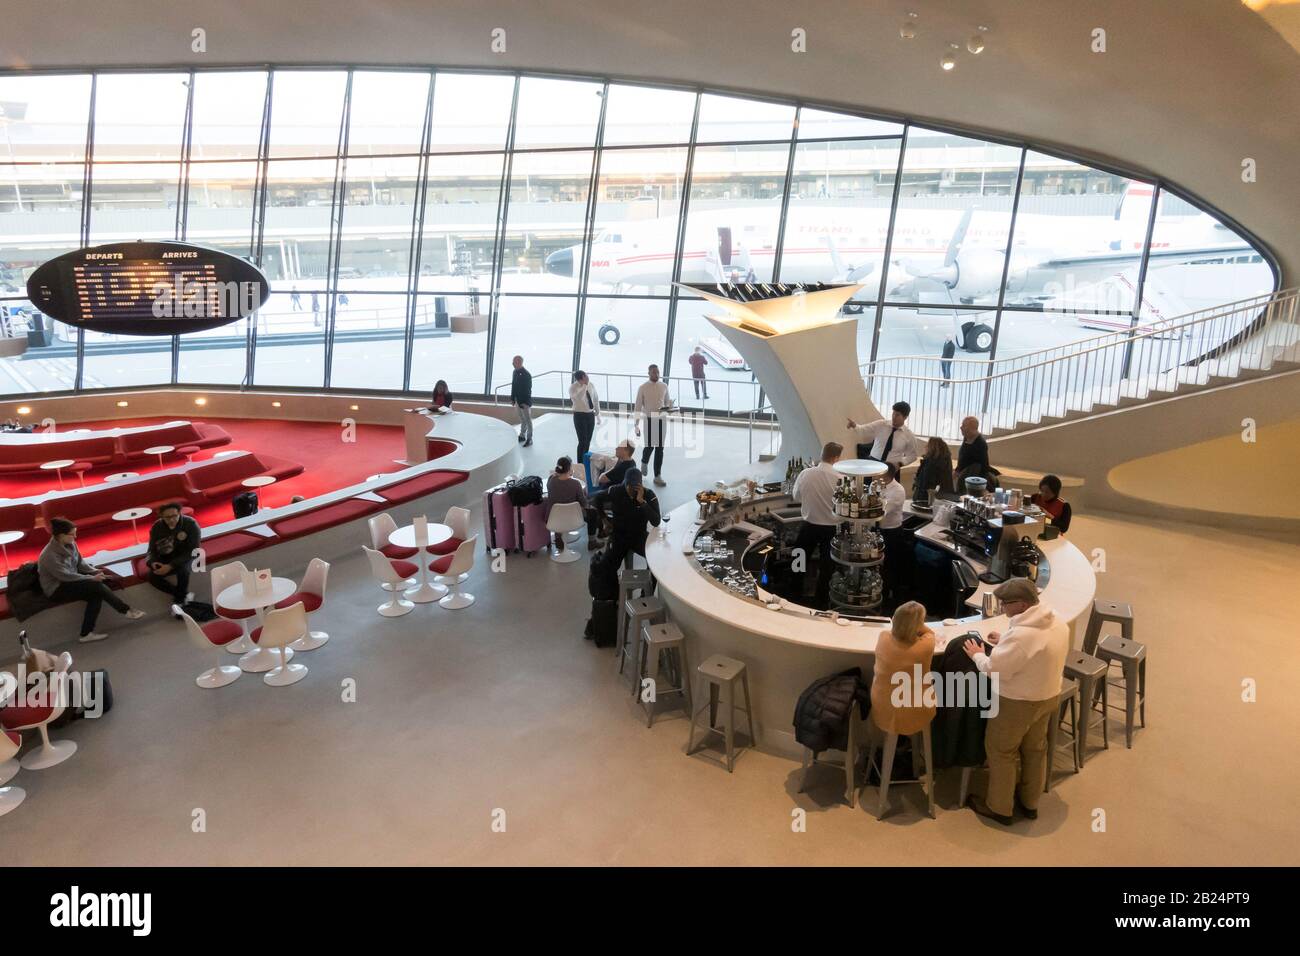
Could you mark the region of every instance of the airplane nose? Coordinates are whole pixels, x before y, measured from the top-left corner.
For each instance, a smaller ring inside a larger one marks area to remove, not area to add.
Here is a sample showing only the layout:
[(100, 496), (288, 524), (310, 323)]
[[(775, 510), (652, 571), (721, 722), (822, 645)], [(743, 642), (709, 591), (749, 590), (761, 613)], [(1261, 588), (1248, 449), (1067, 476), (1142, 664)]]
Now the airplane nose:
[(574, 276), (573, 265), (573, 248), (566, 248), (553, 252), (545, 258), (545, 269), (547, 273), (569, 277)]

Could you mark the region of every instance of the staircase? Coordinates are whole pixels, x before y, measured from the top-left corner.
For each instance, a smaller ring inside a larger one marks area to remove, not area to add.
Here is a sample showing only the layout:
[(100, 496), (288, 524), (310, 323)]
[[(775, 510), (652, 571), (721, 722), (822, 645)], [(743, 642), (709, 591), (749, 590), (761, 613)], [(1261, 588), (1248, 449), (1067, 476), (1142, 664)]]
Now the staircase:
[(913, 407), (909, 425), (916, 434), (959, 440), (959, 423), (967, 414), (978, 416), (985, 436), (996, 437), (1057, 425), (1246, 380), (1300, 370), (1300, 289), (1293, 288), (1161, 321), (1005, 359), (952, 359), (946, 374), (937, 356), (897, 356), (866, 364), (861, 369), (868, 391), (882, 408), (904, 399)]

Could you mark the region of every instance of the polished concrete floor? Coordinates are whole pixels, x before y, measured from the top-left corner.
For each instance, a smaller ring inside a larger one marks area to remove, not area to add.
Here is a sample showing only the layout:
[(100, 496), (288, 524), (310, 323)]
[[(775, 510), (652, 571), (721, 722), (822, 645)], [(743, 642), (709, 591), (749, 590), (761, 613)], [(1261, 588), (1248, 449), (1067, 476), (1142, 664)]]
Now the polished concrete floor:
[[(219, 691), (199, 690), (192, 679), (217, 657), (194, 649), (174, 622), (158, 614), (98, 645), (70, 645), (80, 668), (109, 668), (117, 699), (112, 714), (62, 732), (80, 745), (72, 759), (53, 769), (17, 775), (28, 801), (0, 821), (0, 865), (499, 864), (1089, 864), (1296, 864), (1300, 855), (1294, 795), (1300, 788), (1295, 742), (1300, 706), (1290, 684), (1300, 669), (1300, 645), (1286, 597), (1300, 576), (1300, 547), (1211, 530), (1082, 513), (1070, 536), (1084, 552), (1105, 551), (1099, 595), (1134, 602), (1138, 637), (1150, 647), (1148, 725), (1126, 751), (1120, 725), (1113, 722), (1111, 750), (1093, 755), (1079, 776), (1060, 775), (1037, 820), (1004, 829), (956, 808), (957, 773), (940, 777), (938, 819), (926, 819), (919, 787), (900, 787), (883, 822), (840, 801), (842, 775), (821, 769), (809, 793), (799, 794), (799, 765), (761, 752), (744, 752), (731, 776), (704, 757), (685, 757), (686, 720), (668, 711), (648, 730), (616, 671), (613, 654), (581, 639), (588, 605), (585, 562), (567, 565), (512, 556), (503, 575), (476, 568), (469, 586), (477, 603), (455, 613), (431, 604), (395, 621), (375, 615), (379, 597), (359, 553), (333, 563), (328, 601), (313, 623), (333, 635), (326, 647), (298, 658), (311, 672), (292, 688), (270, 688), (252, 674)], [(710, 429), (701, 436), (702, 458), (669, 452), (665, 503), (680, 503), (707, 481), (747, 471), (745, 431)], [(553, 416), (542, 423), (526, 461), (539, 472), (572, 446), (568, 419)], [(1255, 682), (1256, 702), (1243, 702), (1244, 681)], [(806, 810), (806, 827), (795, 833), (795, 809)], [(343, 701), (347, 681), (355, 681), (355, 702)], [(193, 832), (199, 809), (205, 832)]]

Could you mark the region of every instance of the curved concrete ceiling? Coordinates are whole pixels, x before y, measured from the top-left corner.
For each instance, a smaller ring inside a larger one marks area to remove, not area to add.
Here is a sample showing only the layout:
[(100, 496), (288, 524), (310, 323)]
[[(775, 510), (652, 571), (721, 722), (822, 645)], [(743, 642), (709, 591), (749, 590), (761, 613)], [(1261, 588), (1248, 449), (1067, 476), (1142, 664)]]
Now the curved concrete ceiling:
[[(262, 0), (137, 0), (91, 4), (78, 0), (48, 0), (38, 4), (7, 4), (0, 36), (0, 62), (10, 68), (333, 63), (408, 64), (533, 69), (672, 81), (767, 93), (904, 115), (914, 119), (1023, 139), (1167, 180), (1241, 224), (1274, 251), (1286, 285), (1300, 284), (1300, 55), (1262, 16), (1286, 26), (1267, 3), (1258, 14), (1236, 0), (941, 0), (818, 0), (799, 7), (785, 0), (706, 2), (695, 0), (438, 0), (320, 0), (307, 4), (270, 4)], [(973, 57), (963, 46), (980, 23), (990, 28), (985, 52)], [(951, 41), (962, 45), (956, 69), (946, 74), (937, 65)], [(898, 32), (908, 10), (918, 12), (915, 39), (903, 40)], [(207, 53), (191, 53), (191, 30), (207, 30)], [(807, 53), (791, 52), (791, 30), (807, 30)], [(506, 29), (506, 52), (492, 52), (490, 30)], [(1244, 159), (1256, 160), (1257, 181), (1242, 182)], [(1093, 30), (1105, 29), (1106, 52), (1092, 52)]]

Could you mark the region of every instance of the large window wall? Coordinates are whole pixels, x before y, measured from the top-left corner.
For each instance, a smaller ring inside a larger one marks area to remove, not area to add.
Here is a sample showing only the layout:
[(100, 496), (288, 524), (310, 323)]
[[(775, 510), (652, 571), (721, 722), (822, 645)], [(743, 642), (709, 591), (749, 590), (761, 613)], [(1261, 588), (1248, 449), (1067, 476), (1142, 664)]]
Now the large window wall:
[[(171, 383), (424, 391), (443, 378), (460, 394), (485, 394), (509, 381), (511, 357), (523, 354), (541, 397), (560, 398), (574, 369), (586, 369), (611, 401), (630, 396), (651, 362), (673, 379), (689, 376), (688, 357), (699, 347), (709, 360), (709, 400), (682, 392), (685, 403), (734, 414), (757, 406), (758, 386), (708, 320), (706, 306), (674, 282), (759, 281), (862, 283), (845, 313), (857, 317), (860, 362), (909, 362), (918, 374), (947, 376), (976, 396), (988, 364), (1271, 291), (1275, 276), (1263, 253), (1210, 214), (1154, 183), (1028, 147), (773, 99), (578, 78), (455, 71), (338, 68), (0, 75), (0, 337), (0, 395)], [(181, 337), (138, 338), (77, 331), (37, 313), (25, 298), (25, 279), (44, 261), (82, 245), (135, 238), (180, 239), (210, 245), (259, 263), (273, 284), (269, 303), (251, 320)]]

